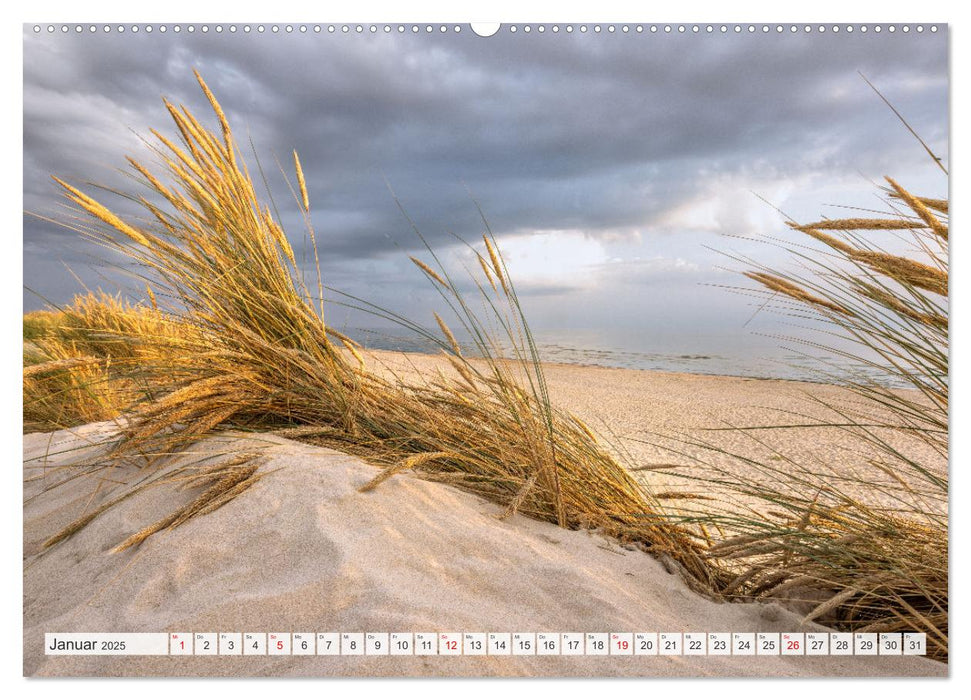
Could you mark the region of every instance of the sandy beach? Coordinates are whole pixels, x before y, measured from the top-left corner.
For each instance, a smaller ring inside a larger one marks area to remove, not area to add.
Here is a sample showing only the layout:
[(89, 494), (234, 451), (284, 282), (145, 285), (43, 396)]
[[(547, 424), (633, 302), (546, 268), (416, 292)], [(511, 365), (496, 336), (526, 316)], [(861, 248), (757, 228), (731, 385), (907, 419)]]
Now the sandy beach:
[[(897, 499), (870, 488), (861, 489), (853, 478), (872, 484), (887, 481), (887, 474), (867, 463), (869, 459), (886, 460), (886, 453), (875, 451), (852, 432), (840, 428), (822, 427), (786, 429), (781, 426), (844, 422), (837, 411), (895, 423), (892, 415), (847, 389), (830, 384), (785, 380), (624, 369), (596, 366), (551, 363), (543, 366), (553, 404), (579, 417), (596, 432), (606, 448), (655, 492), (713, 493), (714, 487), (704, 479), (718, 475), (715, 470), (726, 470), (745, 478), (788, 485), (786, 474), (796, 466), (832, 476), (847, 493), (878, 506), (896, 507)], [(456, 376), (450, 365), (435, 356), (371, 350), (368, 364), (372, 370), (410, 382), (441, 374)], [(947, 459), (920, 440), (898, 431), (874, 431), (883, 441), (942, 475), (947, 473)], [(778, 469), (778, 473), (758, 470), (750, 463), (757, 461)], [(736, 492), (724, 507), (734, 511), (741, 505)], [(937, 503), (933, 505), (946, 512), (947, 503)]]
[[(720, 604), (695, 594), (657, 560), (591, 533), (565, 530), (521, 517), (496, 518), (501, 508), (468, 493), (403, 472), (367, 494), (356, 490), (375, 475), (375, 468), (352, 456), (274, 436), (225, 433), (208, 439), (165, 468), (242, 452), (252, 453), (265, 477), (227, 505), (119, 554), (109, 551), (122, 540), (191, 499), (194, 493), (166, 485), (138, 493), (98, 517), (78, 533), (41, 554), (43, 540), (120, 492), (118, 482), (140, 478), (134, 469), (107, 470), (73, 482), (71, 463), (98, 464), (104, 452), (97, 444), (114, 430), (110, 423), (24, 436), (24, 674), (44, 676), (113, 675), (460, 676), (942, 676), (948, 666), (919, 657), (562, 657), (218, 657), (206, 658), (44, 657), (44, 632), (393, 631), (463, 632), (482, 631), (809, 631), (823, 629), (776, 604)], [(808, 394), (849, 401), (846, 391), (822, 385), (557, 365), (546, 368), (553, 400), (602, 432), (605, 425), (627, 440), (635, 463), (679, 464), (670, 451), (672, 436), (719, 424), (758, 425), (782, 421)], [(780, 436), (786, 450), (836, 464), (854, 446), (841, 430), (814, 430)], [(400, 375), (439, 364), (436, 358), (382, 354), (378, 359)], [(686, 488), (685, 481), (658, 471), (638, 472), (659, 488)], [(752, 449), (741, 435), (716, 433), (727, 449)]]

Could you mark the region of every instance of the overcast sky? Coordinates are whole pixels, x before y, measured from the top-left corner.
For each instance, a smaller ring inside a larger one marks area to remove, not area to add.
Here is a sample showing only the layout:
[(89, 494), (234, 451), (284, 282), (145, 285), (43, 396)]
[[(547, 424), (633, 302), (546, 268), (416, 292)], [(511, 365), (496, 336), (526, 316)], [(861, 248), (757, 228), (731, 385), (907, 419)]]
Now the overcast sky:
[[(479, 38), (465, 28), (460, 34), (253, 34), (40, 33), (24, 30), (24, 207), (28, 212), (64, 217), (50, 173), (72, 181), (131, 187), (119, 172), (126, 154), (152, 158), (138, 138), (153, 127), (172, 134), (162, 95), (203, 115), (207, 107), (191, 73), (198, 68), (223, 105), (240, 141), (251, 138), (266, 167), (298, 150), (304, 167), (328, 283), (427, 322), (436, 299), (407, 258), (417, 244), (389, 191), (386, 179), (424, 235), (454, 264), (463, 262), (451, 233), (476, 240), (483, 229), (469, 192), (479, 201), (501, 243), (533, 324), (546, 329), (627, 329), (639, 336), (684, 331), (730, 339), (751, 332), (752, 300), (726, 293), (720, 285), (743, 284), (729, 260), (710, 249), (777, 261), (782, 255), (769, 244), (733, 239), (788, 236), (781, 216), (755, 193), (802, 222), (846, 213), (833, 205), (880, 207), (873, 184), (887, 173), (921, 195), (946, 196), (947, 181), (858, 73), (872, 80), (936, 152), (946, 158), (948, 145), (947, 32), (901, 33), (666, 34), (522, 33)], [(82, 287), (69, 269), (89, 286), (115, 290), (127, 282), (104, 251), (80, 241), (77, 234), (24, 215), (24, 308), (64, 302)], [(288, 229), (299, 239), (300, 219), (281, 179), (270, 178)]]

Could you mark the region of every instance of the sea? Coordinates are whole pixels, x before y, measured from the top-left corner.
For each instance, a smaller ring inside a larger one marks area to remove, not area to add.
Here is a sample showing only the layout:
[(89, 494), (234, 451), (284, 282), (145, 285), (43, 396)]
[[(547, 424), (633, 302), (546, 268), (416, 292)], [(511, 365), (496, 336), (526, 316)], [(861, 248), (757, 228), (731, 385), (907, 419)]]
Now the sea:
[[(891, 386), (902, 386), (894, 377), (864, 362), (851, 360), (844, 355), (820, 349), (797, 338), (742, 332), (736, 334), (674, 333), (650, 333), (638, 330), (609, 331), (604, 329), (575, 329), (539, 329), (531, 331), (540, 357), (545, 362), (656, 371), (832, 383), (842, 383), (866, 378)], [(368, 349), (421, 353), (437, 353), (441, 348), (432, 339), (402, 329), (356, 328), (344, 331)], [(478, 354), (471, 338), (456, 331), (455, 335), (465, 355), (473, 357)], [(862, 353), (860, 349), (845, 344), (844, 351)], [(437, 329), (428, 329), (430, 336), (441, 337)]]

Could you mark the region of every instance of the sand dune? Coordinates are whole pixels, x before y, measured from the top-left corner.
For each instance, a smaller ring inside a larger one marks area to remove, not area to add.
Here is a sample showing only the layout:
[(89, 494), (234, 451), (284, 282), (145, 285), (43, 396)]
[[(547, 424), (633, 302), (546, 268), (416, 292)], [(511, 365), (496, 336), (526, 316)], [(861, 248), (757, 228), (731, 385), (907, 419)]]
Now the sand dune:
[(24, 437), (25, 480), (24, 671), (27, 675), (527, 676), (945, 676), (947, 666), (918, 657), (517, 657), (44, 657), (44, 632), (459, 631), (805, 631), (822, 628), (800, 625), (800, 617), (773, 604), (717, 604), (694, 594), (656, 560), (638, 551), (627, 551), (593, 533), (568, 531), (520, 517), (497, 520), (498, 507), (453, 488), (401, 473), (368, 494), (356, 490), (375, 475), (375, 468), (344, 454), (271, 436), (224, 434), (206, 440), (177, 463), (244, 451), (258, 453), (266, 476), (243, 495), (214, 512), (152, 537), (137, 549), (115, 554), (109, 550), (128, 536), (196, 495), (167, 486), (141, 492), (108, 511), (72, 537), (41, 554), (40, 542), (83, 513), (110, 499), (117, 489), (112, 480), (135, 477), (135, 473), (99, 472), (101, 490), (91, 500), (91, 480), (50, 487), (73, 474), (67, 463), (98, 464), (101, 448), (92, 445), (111, 432), (109, 423)]

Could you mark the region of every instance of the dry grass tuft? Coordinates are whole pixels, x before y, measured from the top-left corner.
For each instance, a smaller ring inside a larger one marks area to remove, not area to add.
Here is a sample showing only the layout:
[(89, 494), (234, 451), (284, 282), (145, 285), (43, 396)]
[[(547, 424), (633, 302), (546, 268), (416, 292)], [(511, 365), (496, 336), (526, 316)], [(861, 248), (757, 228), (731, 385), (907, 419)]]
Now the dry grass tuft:
[[(117, 342), (131, 360), (120, 367), (112, 380), (152, 389), (115, 408), (127, 417), (111, 455), (118, 460), (140, 459), (150, 466), (227, 424), (265, 430), (326, 444), (366, 457), (386, 469), (362, 489), (368, 491), (404, 469), (469, 490), (516, 512), (571, 528), (596, 528), (675, 559), (701, 589), (710, 590), (718, 574), (704, 561), (703, 544), (693, 532), (667, 521), (657, 502), (597, 441), (586, 426), (550, 405), (539, 357), (492, 234), (484, 236), (483, 280), (472, 278), (482, 297), (474, 306), (463, 297), (430, 248), (431, 264), (411, 258), (433, 283), (461, 327), (472, 338), (478, 360), (469, 362), (445, 320), (436, 314), (441, 337), (403, 319), (398, 321), (429, 336), (443, 349), (459, 375), (410, 384), (369, 372), (353, 343), (324, 324), (319, 265), (315, 300), (297, 268), (286, 234), (259, 199), (223, 111), (200, 77), (199, 82), (219, 121), (221, 135), (212, 134), (190, 111), (165, 103), (181, 137), (179, 145), (155, 131), (160, 170), (129, 160), (148, 196), (129, 198), (146, 206), (151, 224), (124, 220), (105, 205), (58, 179), (67, 198), (95, 221), (82, 231), (138, 265), (159, 298), (171, 300), (172, 311), (164, 315), (146, 306), (143, 313), (163, 320), (152, 330), (105, 317), (111, 332), (100, 336), (93, 306), (86, 309), (89, 325), (76, 352), (105, 358), (107, 345)], [(235, 466), (220, 475), (198, 499), (124, 541), (123, 549), (233, 498), (259, 474)], [(306, 213), (310, 206), (299, 158), (295, 156), (300, 208)]]
[[(790, 226), (827, 246), (830, 256), (812, 256), (793, 250), (805, 266), (802, 274), (766, 270), (744, 273), (767, 289), (771, 300), (780, 294), (816, 315), (843, 344), (823, 349), (880, 373), (881, 381), (862, 374), (850, 380), (850, 388), (866, 401), (851, 409), (832, 405), (820, 406), (836, 418), (827, 422), (851, 433), (874, 455), (856, 470), (828, 471), (786, 460), (780, 466), (748, 460), (747, 466), (762, 473), (756, 484), (719, 468), (711, 481), (719, 487), (765, 504), (747, 517), (697, 512), (698, 519), (719, 527), (729, 535), (711, 548), (708, 555), (720, 566), (738, 572), (722, 593), (745, 598), (772, 598), (803, 589), (823, 598), (806, 617), (854, 631), (922, 631), (928, 634), (929, 656), (944, 660), (948, 652), (948, 267), (946, 201), (915, 197), (889, 177), (887, 194), (911, 210), (895, 220), (855, 218)], [(911, 236), (913, 257), (883, 252), (852, 231), (905, 231)], [(887, 431), (918, 439), (913, 451), (891, 445)], [(894, 508), (879, 507), (857, 495), (862, 493), (892, 501)], [(821, 232), (821, 228), (846, 235), (841, 239)], [(937, 459), (928, 464), (926, 446)], [(698, 446), (721, 452), (699, 441)]]
[(171, 353), (193, 347), (185, 334), (188, 330), (155, 308), (129, 304), (109, 295), (89, 293), (75, 298), (69, 306), (56, 311), (35, 312), (24, 316), (23, 427), (25, 432), (56, 430), (116, 418), (140, 396), (150, 398), (155, 395), (150, 383), (136, 375), (143, 359), (162, 360), (157, 348), (163, 342)]

